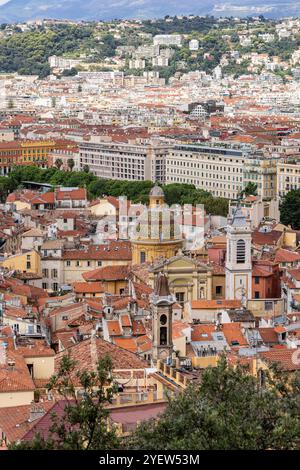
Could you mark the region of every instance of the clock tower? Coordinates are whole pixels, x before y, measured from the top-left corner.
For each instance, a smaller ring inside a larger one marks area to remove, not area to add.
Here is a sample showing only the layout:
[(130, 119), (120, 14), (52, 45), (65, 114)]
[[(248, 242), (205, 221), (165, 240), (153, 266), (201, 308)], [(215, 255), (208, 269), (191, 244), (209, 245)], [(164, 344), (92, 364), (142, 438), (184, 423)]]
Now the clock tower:
[(238, 299), (242, 300), (251, 299), (252, 295), (252, 271), (251, 248), (251, 234), (250, 221), (247, 220), (239, 204), (238, 205), (229, 221), (227, 228), (227, 246), (225, 270), (226, 278), (226, 299), (230, 300), (234, 299)]
[(151, 298), (152, 312), (152, 356), (154, 363), (158, 360), (166, 360), (167, 358), (172, 356), (173, 349), (172, 332), (172, 307), (176, 300), (174, 296), (170, 293), (167, 276), (160, 272), (157, 277), (154, 293)]

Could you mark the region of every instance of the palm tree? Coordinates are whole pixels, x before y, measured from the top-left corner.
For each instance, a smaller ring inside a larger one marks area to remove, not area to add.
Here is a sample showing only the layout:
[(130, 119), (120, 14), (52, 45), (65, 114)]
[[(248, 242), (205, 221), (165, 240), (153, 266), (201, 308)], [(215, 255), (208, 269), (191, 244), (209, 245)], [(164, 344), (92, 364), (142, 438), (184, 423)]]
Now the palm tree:
[(58, 158), (57, 158), (55, 162), (55, 165), (58, 170), (60, 170), (61, 166), (62, 168), (63, 163), (62, 159)]
[(240, 194), (242, 197), (245, 196), (256, 196), (257, 194), (257, 184), (252, 182), (248, 182), (244, 189), (242, 190)]

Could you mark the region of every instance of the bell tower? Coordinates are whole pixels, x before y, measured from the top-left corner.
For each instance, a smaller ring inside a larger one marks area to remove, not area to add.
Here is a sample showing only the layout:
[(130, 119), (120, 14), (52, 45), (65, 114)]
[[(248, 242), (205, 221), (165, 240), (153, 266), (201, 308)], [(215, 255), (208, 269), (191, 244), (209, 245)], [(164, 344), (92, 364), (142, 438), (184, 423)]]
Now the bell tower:
[(164, 360), (172, 356), (173, 349), (172, 332), (172, 307), (176, 300), (174, 296), (170, 292), (167, 278), (165, 274), (159, 272), (156, 282), (154, 293), (151, 298), (152, 314), (152, 356), (154, 363), (158, 360)]
[(245, 299), (250, 299), (252, 296), (252, 270), (251, 247), (251, 234), (250, 221), (246, 219), (241, 207), (238, 205), (229, 221), (227, 228), (227, 245), (225, 271), (226, 279), (226, 299), (230, 300), (237, 299), (245, 301)]

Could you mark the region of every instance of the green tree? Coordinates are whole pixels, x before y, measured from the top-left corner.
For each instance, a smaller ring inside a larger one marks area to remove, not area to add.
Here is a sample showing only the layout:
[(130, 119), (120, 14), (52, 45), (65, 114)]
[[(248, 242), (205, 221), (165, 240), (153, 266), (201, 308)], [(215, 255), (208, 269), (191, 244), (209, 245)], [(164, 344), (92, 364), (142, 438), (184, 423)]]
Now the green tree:
[(3, 204), (4, 203), (8, 195), (14, 188), (14, 187), (13, 183), (9, 177), (0, 176), (0, 200)]
[(293, 190), (287, 193), (283, 198), (280, 207), (280, 219), (281, 223), (285, 225), (289, 225), (296, 230), (300, 229), (300, 189), (296, 189), (298, 190)]
[(71, 171), (72, 171), (75, 165), (75, 162), (73, 158), (69, 158), (67, 161), (68, 166), (70, 170)]
[(84, 165), (83, 167), (83, 171), (86, 173), (89, 173), (90, 169), (88, 165)]
[(239, 450), (300, 449), (300, 377), (297, 373), (291, 380), (282, 372), (274, 370), (270, 374), (265, 372), (265, 386), (262, 387), (257, 378), (249, 374), (248, 369), (239, 365), (235, 368), (228, 365), (224, 355), (216, 368), (209, 368), (204, 371), (201, 382), (190, 386), (176, 397), (170, 400), (165, 411), (158, 420), (153, 420), (140, 425), (128, 443), (128, 447), (136, 449), (167, 450)]
[[(99, 360), (96, 370), (92, 372), (77, 370), (77, 362), (67, 355), (62, 358), (57, 374), (53, 375), (47, 387), (50, 390), (55, 390), (66, 403), (63, 415), (53, 414), (50, 435), (47, 439), (40, 435), (36, 435), (32, 441), (11, 445), (12, 450), (52, 449), (59, 450), (109, 450), (119, 448), (120, 443), (113, 426), (108, 426), (109, 416), (109, 410), (106, 406), (112, 403), (113, 397), (117, 390), (112, 377), (112, 361), (108, 355)], [(76, 385), (82, 392), (82, 398), (78, 398), (76, 391)]]

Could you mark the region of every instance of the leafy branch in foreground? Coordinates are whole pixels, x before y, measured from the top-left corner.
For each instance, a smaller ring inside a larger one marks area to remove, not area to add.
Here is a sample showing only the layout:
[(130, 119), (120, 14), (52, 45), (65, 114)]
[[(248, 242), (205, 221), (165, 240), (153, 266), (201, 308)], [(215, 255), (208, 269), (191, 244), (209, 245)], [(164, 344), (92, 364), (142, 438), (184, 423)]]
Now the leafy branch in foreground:
[[(76, 371), (77, 362), (68, 355), (64, 355), (62, 359), (57, 374), (53, 375), (47, 388), (56, 392), (61, 399), (62, 413), (52, 413), (52, 424), (49, 430), (49, 436), (36, 435), (32, 441), (13, 444), (10, 449), (23, 450), (41, 449), (72, 450), (106, 450), (119, 448), (120, 443), (113, 426), (109, 426), (109, 410), (106, 406), (112, 403), (113, 395), (117, 392), (112, 375), (112, 363), (109, 356), (104, 356), (98, 363), (95, 371)], [(81, 392), (79, 397), (77, 390)]]

